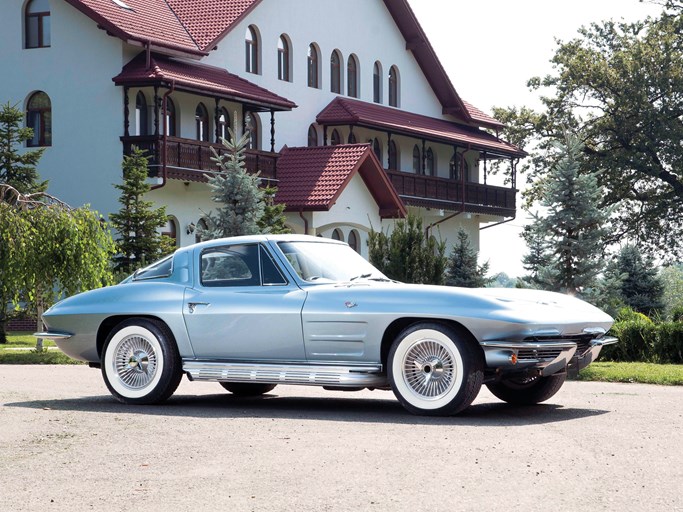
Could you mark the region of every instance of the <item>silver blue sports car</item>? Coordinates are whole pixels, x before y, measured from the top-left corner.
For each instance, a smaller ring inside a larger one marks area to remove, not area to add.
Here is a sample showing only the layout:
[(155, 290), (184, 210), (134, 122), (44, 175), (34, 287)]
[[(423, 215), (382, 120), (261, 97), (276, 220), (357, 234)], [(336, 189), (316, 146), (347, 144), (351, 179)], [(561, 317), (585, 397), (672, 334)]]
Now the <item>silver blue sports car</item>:
[(137, 272), (121, 284), (76, 295), (54, 305), (43, 315), (46, 331), (35, 336), (54, 340), (65, 354), (101, 369), (104, 381), (115, 398), (127, 404), (150, 404), (164, 401), (174, 393), (184, 373), (192, 381), (214, 381), (238, 396), (269, 393), (278, 384), (314, 385), (333, 390), (390, 389), (405, 408), (414, 414), (453, 415), (471, 405), (484, 383), (496, 397), (514, 404), (535, 404), (548, 399), (560, 389), (567, 376), (594, 361), (603, 346), (617, 341), (606, 335), (613, 318), (581, 300), (556, 293), (514, 289), (469, 289), (396, 283), (386, 277), (344, 243), (309, 236), (289, 235), (264, 235), (215, 240), (187, 247)]

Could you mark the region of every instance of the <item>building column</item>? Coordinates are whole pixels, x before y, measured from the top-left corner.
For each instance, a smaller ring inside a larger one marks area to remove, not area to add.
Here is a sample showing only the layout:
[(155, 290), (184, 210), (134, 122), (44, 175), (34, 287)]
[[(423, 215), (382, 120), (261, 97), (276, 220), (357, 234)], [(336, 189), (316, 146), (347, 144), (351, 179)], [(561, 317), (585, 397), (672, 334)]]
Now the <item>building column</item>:
[(274, 110), (271, 109), (270, 114), (270, 122), (271, 128), (270, 132), (271, 136), (271, 148), (270, 150), (273, 154), (275, 151), (275, 114)]
[(129, 117), (129, 87), (125, 86), (124, 87), (124, 136), (127, 137), (130, 135), (129, 130), (129, 124), (130, 126)]

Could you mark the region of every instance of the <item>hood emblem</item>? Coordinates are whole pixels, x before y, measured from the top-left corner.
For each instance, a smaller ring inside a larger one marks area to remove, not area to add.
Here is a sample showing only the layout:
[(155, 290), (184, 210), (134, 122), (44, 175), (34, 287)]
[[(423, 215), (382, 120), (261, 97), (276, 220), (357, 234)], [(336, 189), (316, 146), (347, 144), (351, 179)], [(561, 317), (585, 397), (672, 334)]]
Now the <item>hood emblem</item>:
[(357, 307), (357, 303), (350, 301), (346, 301), (345, 304), (346, 307), (350, 309), (353, 308)]

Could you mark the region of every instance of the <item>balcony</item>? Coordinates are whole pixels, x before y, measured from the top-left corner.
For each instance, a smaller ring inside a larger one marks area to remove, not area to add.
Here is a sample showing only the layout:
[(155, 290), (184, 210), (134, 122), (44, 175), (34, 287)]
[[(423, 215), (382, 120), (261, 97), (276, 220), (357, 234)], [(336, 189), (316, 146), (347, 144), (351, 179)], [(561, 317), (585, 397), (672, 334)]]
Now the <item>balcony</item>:
[[(204, 173), (217, 170), (216, 163), (212, 160), (213, 154), (211, 147), (220, 155), (227, 153), (223, 145), (176, 137), (167, 137), (165, 147), (163, 137), (155, 136), (130, 136), (121, 138), (124, 148), (124, 154), (129, 155), (133, 146), (146, 150), (149, 161), (150, 177), (156, 177), (161, 175), (161, 169), (165, 150), (167, 174), (168, 178), (186, 181), (206, 181)], [(278, 153), (274, 153), (256, 150), (246, 150), (245, 161), (248, 172), (253, 173), (259, 172), (263, 178), (276, 179), (276, 166)]]
[(386, 170), (391, 182), (406, 206), (414, 206), (508, 217), (514, 217), (516, 212), (516, 190), (512, 188), (501, 187), (469, 182), (465, 182), (392, 170)]

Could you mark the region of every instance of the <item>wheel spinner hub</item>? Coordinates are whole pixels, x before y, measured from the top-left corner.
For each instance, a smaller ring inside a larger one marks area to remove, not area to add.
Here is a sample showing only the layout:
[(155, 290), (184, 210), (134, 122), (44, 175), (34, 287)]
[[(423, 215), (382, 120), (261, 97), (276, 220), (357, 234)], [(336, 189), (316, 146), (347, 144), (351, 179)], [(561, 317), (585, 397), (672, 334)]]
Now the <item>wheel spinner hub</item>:
[(132, 336), (123, 340), (118, 349), (115, 364), (117, 374), (124, 385), (132, 389), (138, 389), (143, 387), (151, 382), (156, 372), (157, 366), (157, 358), (153, 346), (145, 338), (138, 336)]
[(403, 364), (403, 371), (405, 380), (412, 392), (423, 398), (435, 399), (440, 397), (450, 390), (453, 385), (455, 377), (455, 369), (453, 357), (448, 348), (439, 342), (432, 340), (419, 340), (407, 352)]

